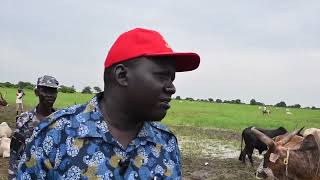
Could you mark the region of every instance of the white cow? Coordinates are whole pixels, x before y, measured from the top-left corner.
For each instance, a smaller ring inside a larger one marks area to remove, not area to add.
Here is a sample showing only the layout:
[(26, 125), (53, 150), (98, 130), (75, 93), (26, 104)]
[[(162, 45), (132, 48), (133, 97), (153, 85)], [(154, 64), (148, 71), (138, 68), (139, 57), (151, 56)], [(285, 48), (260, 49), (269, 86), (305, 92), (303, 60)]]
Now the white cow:
[(286, 114), (288, 115), (292, 115), (292, 112), (287, 111)]
[(12, 133), (12, 130), (11, 129), (6, 122), (2, 122), (0, 125), (0, 138), (3, 137), (11, 137)]
[(303, 133), (303, 136), (306, 137), (307, 135), (315, 133), (320, 137), (320, 129), (314, 128), (308, 128), (310, 129), (305, 129)]
[(0, 156), (3, 156), (1, 157), (6, 158), (10, 157), (10, 147), (11, 139), (6, 137), (2, 137), (0, 141)]

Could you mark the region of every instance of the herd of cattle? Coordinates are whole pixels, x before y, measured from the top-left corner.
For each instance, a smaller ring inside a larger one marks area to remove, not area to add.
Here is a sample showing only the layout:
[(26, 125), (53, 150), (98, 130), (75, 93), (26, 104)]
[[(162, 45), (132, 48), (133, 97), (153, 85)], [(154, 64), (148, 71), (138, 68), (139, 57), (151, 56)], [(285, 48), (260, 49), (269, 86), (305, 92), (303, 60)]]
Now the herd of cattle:
[[(247, 155), (252, 165), (253, 164), (252, 155), (254, 148), (258, 149), (260, 154), (267, 149), (263, 160), (260, 164), (256, 172), (256, 178), (261, 179), (288, 179), (311, 180), (320, 180), (320, 174), (319, 170), (320, 162), (320, 129), (312, 128), (304, 130), (301, 134), (303, 128), (290, 133), (288, 133), (286, 129), (282, 127), (271, 130), (250, 127), (243, 130), (241, 144), (241, 152), (239, 158), (244, 164)], [(244, 139), (245, 145), (244, 149), (242, 151), (242, 143)]]

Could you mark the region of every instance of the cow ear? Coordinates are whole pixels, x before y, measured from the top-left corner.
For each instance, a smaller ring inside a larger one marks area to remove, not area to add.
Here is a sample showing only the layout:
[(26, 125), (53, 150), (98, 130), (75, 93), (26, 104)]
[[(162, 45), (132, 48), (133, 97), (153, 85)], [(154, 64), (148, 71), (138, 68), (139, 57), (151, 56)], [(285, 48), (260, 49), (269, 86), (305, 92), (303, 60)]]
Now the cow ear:
[(300, 147), (300, 150), (312, 150), (318, 148), (318, 146), (315, 136), (312, 134), (310, 134), (306, 136), (302, 143)]
[(279, 158), (279, 154), (277, 153), (271, 153), (269, 159), (272, 163), (275, 163), (278, 158)]

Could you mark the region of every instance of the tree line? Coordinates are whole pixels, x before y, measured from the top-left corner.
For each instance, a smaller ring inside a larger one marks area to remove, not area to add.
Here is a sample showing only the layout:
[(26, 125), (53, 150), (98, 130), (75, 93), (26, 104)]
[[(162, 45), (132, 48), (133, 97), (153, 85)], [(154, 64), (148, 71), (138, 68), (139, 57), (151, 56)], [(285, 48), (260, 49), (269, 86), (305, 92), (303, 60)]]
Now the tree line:
[[(217, 103), (238, 104), (246, 104), (239, 99), (231, 100), (224, 100), (218, 99), (214, 100), (213, 98), (203, 99), (194, 99), (190, 97), (186, 97), (185, 100), (192, 101), (206, 102)], [(29, 89), (33, 90), (35, 87), (35, 85), (29, 82), (26, 82), (20, 81), (16, 84), (15, 84), (8, 82), (3, 82), (5, 83), (0, 82), (0, 87), (12, 88)], [(92, 88), (89, 86), (87, 86), (82, 89), (81, 93), (89, 94), (102, 92), (101, 88), (97, 86), (96, 86)], [(71, 86), (60, 85), (58, 89), (59, 92), (68, 93), (75, 93), (76, 91), (75, 87), (73, 85)], [(278, 107), (297, 108), (301, 108), (301, 104), (288, 105), (283, 101), (279, 101), (281, 102), (274, 104), (276, 105), (270, 105), (273, 106)], [(255, 105), (264, 106), (265, 104), (254, 99), (251, 99), (249, 103), (251, 105)], [(180, 96), (176, 96), (175, 100), (183, 100)], [(313, 106), (311, 107), (305, 107), (307, 108), (314, 109), (318, 109), (317, 107)]]
[[(182, 100), (195, 101), (202, 102), (219, 103), (236, 104), (246, 104), (239, 99), (231, 100), (226, 100), (218, 99), (214, 100), (213, 98), (203, 99), (194, 99), (190, 97), (185, 97), (187, 98), (183, 99), (179, 96), (176, 96), (175, 100)], [(283, 101), (280, 101), (280, 102), (273, 105), (267, 105), (270, 106), (278, 107), (295, 108), (301, 108), (301, 106), (300, 104), (288, 105)], [(253, 105), (264, 106), (267, 104), (254, 100), (256, 99), (251, 99), (249, 103), (249, 105)], [(312, 107), (306, 107), (304, 108), (315, 109), (320, 109), (312, 105)]]
[[(8, 82), (3, 82), (5, 83), (0, 82), (0, 87), (12, 88), (23, 89), (28, 89), (33, 90), (36, 86), (36, 85), (29, 82), (26, 82), (20, 81), (16, 84), (15, 84)], [(58, 92), (69, 93), (75, 93), (76, 91), (75, 87), (73, 85), (69, 87), (70, 86), (60, 85), (58, 89)], [(85, 86), (81, 92), (82, 93), (90, 94), (95, 92), (96, 93), (102, 92), (101, 88), (97, 86), (93, 87), (93, 89), (92, 90), (90, 86)]]

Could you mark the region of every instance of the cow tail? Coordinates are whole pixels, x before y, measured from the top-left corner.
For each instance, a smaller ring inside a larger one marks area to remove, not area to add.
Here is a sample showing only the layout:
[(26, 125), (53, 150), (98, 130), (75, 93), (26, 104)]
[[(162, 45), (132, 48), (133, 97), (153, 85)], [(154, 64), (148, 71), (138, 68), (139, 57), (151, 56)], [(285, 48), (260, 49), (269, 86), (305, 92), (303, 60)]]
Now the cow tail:
[(242, 152), (243, 139), (244, 139), (243, 133), (242, 132), (241, 140), (240, 153)]

